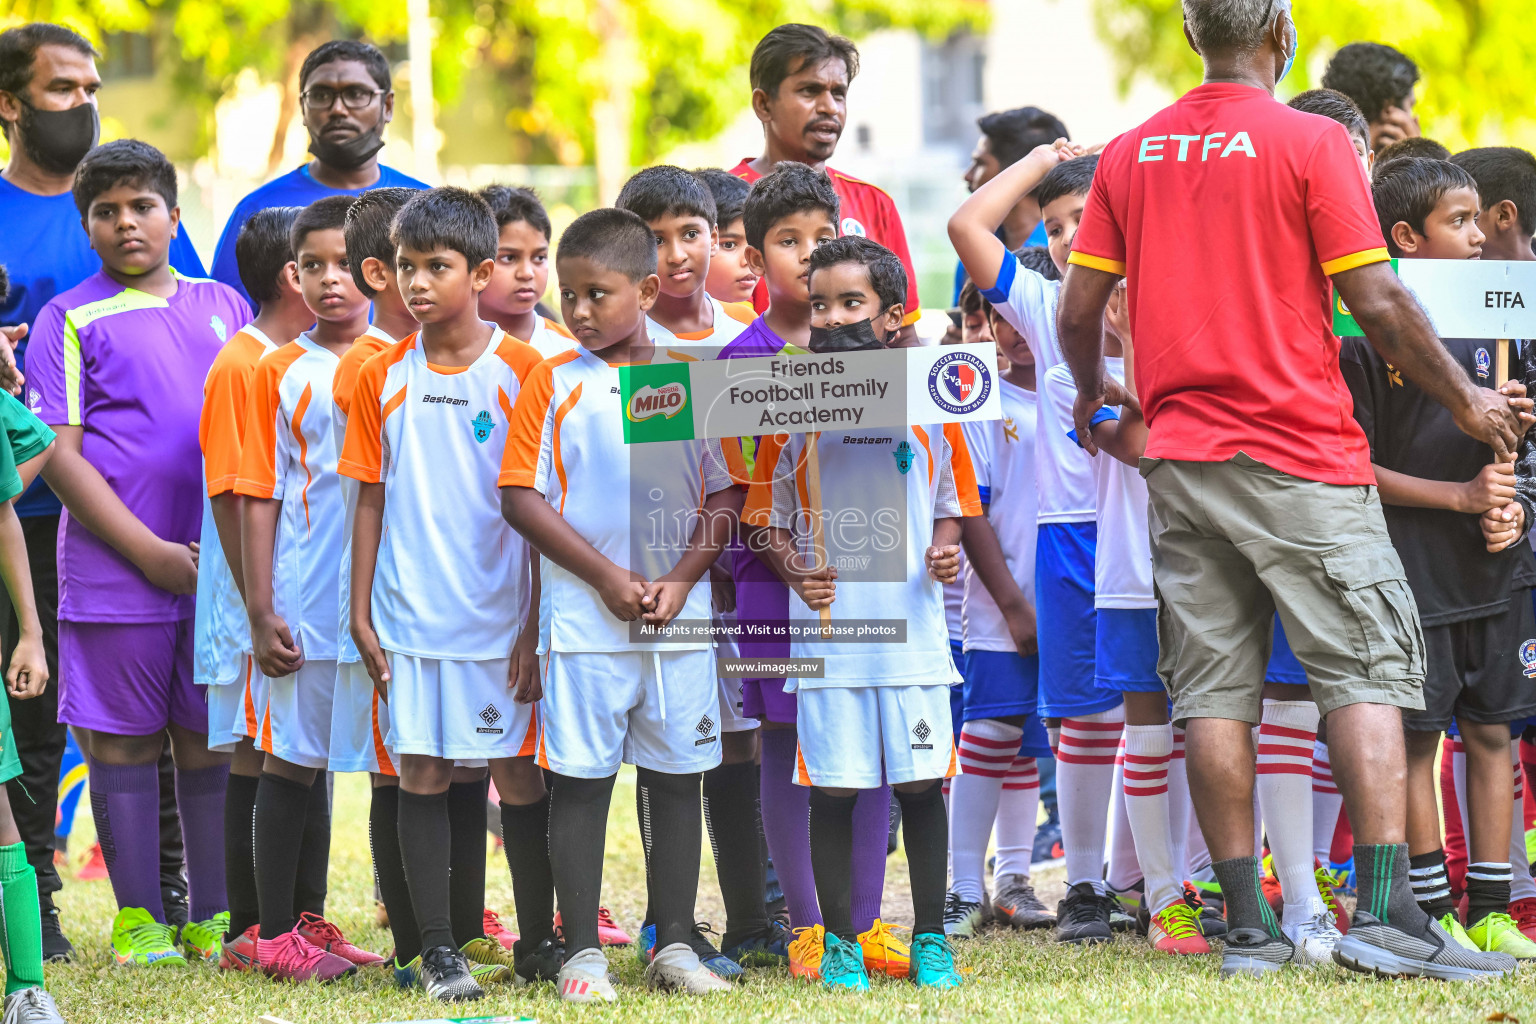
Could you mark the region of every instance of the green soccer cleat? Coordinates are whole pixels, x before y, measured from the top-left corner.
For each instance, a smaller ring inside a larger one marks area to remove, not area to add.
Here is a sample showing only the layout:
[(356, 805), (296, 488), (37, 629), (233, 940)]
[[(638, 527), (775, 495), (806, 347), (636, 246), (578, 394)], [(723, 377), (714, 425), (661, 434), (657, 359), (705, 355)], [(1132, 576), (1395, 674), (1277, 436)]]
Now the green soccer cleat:
[[(461, 951), (469, 962), (472, 975), (480, 984), (509, 982), (512, 978), (515, 962), (512, 951), (504, 948), (498, 942), (487, 937), (478, 937), (472, 939), (461, 947)], [(477, 972), (477, 968), (491, 968), (492, 970), (482, 973)]]
[(180, 945), (190, 959), (213, 963), (220, 958), (223, 948), (223, 938), (229, 928), (230, 914), (226, 911), (216, 914), (213, 918), (200, 922), (190, 921), (181, 927), (179, 937)]
[(914, 937), (911, 946), (911, 964), (909, 970), (909, 980), (919, 988), (950, 989), (960, 987), (964, 981), (956, 966), (953, 946), (943, 935), (925, 933)]
[[(419, 954), (408, 963), (402, 966), (397, 960), (386, 961), (386, 967), (392, 968), (396, 986), (402, 989), (412, 989), (420, 986), (421, 957)], [(483, 964), (469, 960), (470, 976), (482, 986), (503, 983), (509, 980), (510, 975), (504, 966), (497, 964)]]
[(155, 921), (148, 911), (141, 908), (122, 908), (114, 918), (111, 941), (115, 960), (119, 965), (146, 966), (162, 966), (185, 965), (186, 960), (176, 947), (174, 935), (170, 926)]
[(825, 947), (820, 963), (820, 973), (823, 984), (828, 990), (869, 991), (870, 980), (864, 964), (861, 948), (858, 943), (842, 941), (829, 932), (825, 934)]
[(1460, 946), (1469, 950), (1478, 951), (1482, 949), (1468, 934), (1454, 911), (1453, 911), (1440, 918), (1438, 922), (1441, 926)]
[(1506, 913), (1492, 913), (1465, 930), (1465, 935), (1480, 951), (1505, 953), (1519, 960), (1536, 959), (1536, 943), (1520, 932), (1513, 919)]

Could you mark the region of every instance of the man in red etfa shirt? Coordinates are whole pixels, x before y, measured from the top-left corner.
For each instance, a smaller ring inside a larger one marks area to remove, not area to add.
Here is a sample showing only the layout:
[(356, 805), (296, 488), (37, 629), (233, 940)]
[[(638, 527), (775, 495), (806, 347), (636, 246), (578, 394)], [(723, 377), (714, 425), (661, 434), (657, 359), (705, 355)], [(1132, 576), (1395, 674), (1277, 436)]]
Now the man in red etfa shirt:
[[(744, 159), (730, 172), (752, 184), (782, 161), (796, 161), (826, 171), (840, 200), (839, 235), (865, 235), (896, 253), (906, 269), (908, 284), (903, 342), (916, 343), (913, 325), (920, 315), (916, 277), (900, 217), (890, 196), (878, 187), (824, 166), (835, 150), (846, 121), (846, 98), (849, 85), (858, 70), (858, 52), (851, 41), (811, 25), (785, 24), (771, 30), (755, 47), (750, 66), (753, 111), (764, 126), (765, 146), (761, 157)], [(760, 314), (767, 306), (766, 286), (760, 281), (754, 296), (754, 306)]]

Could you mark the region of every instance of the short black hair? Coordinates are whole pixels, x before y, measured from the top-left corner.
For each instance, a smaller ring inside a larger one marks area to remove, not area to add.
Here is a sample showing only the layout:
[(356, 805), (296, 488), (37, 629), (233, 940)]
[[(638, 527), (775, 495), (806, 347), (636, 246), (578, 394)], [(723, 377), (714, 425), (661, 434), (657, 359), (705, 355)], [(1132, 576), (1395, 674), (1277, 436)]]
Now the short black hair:
[(1452, 157), (1451, 162), (1468, 172), (1475, 180), (1482, 209), (1507, 199), (1515, 204), (1522, 233), (1536, 236), (1536, 156), (1527, 150), (1516, 147), (1485, 147), (1467, 150)]
[(750, 186), (745, 180), (720, 168), (706, 168), (691, 172), (711, 191), (716, 207), (716, 224), (723, 229), (742, 217), (744, 205)]
[(1318, 88), (1296, 94), (1287, 105), (1299, 111), (1329, 118), (1343, 125), (1352, 136), (1357, 136), (1369, 142), (1369, 125), (1357, 103), (1345, 94), (1334, 89)]
[(1050, 144), (1061, 138), (1070, 138), (1067, 127), (1058, 117), (1037, 107), (1027, 106), (991, 113), (979, 118), (977, 122), (980, 131), (988, 138), (991, 151), (1001, 166), (1005, 168), (1017, 162), (1038, 146)]
[(572, 258), (586, 258), (601, 266), (624, 275), (634, 284), (657, 272), (657, 258), (655, 238), (650, 226), (634, 212), (616, 208), (600, 208), (579, 216), (562, 233), (556, 251), (557, 260)]
[(859, 71), (859, 53), (853, 42), (847, 38), (829, 33), (822, 27), (798, 23), (787, 23), (776, 27), (763, 36), (754, 49), (749, 66), (749, 78), (752, 89), (762, 89), (769, 98), (775, 98), (784, 79), (810, 65), (819, 64), (828, 59), (841, 59), (845, 65), (850, 83)]
[(103, 144), (88, 152), (78, 167), (72, 189), (75, 204), (82, 217), (86, 215), (92, 202), (101, 194), (121, 184), (131, 184), (157, 192), (164, 200), (168, 209), (177, 207), (178, 186), (175, 168), (160, 150), (149, 144), (135, 139), (122, 139)]
[(827, 174), (797, 162), (785, 161), (751, 185), (743, 206), (743, 223), (747, 244), (761, 251), (768, 231), (774, 223), (783, 218), (797, 213), (819, 210), (827, 212), (834, 225), (838, 224), (840, 201)]
[[(65, 26), (44, 22), (33, 22), (0, 32), (0, 90), (24, 99), (33, 74), (33, 66), (38, 48), (47, 45), (57, 45), (71, 48), (84, 55), (94, 57), (98, 55), (89, 41)], [(12, 122), (2, 122), (7, 132)]]
[(1032, 246), (1019, 249), (1014, 254), (1025, 268), (1029, 269), (1052, 281), (1061, 280), (1061, 274), (1050, 255), (1048, 247), (1042, 246)]
[(967, 276), (959, 294), (957, 306), (962, 316), (980, 313), (985, 316), (989, 310), (990, 305), (972, 280)]
[(1411, 93), (1420, 76), (1419, 68), (1411, 59), (1393, 47), (1378, 43), (1358, 42), (1344, 45), (1332, 57), (1322, 77), (1321, 86), (1339, 91), (1354, 100), (1369, 123), (1376, 121), (1387, 107), (1401, 105)]
[(1071, 195), (1087, 195), (1090, 190), (1099, 154), (1090, 154), (1056, 164), (1038, 183), (1031, 194), (1042, 208), (1060, 197)]
[(1452, 157), (1449, 149), (1435, 140), (1423, 137), (1408, 137), (1388, 145), (1377, 154), (1373, 168), (1373, 176), (1389, 163), (1399, 159), (1410, 158), (1420, 158), (1438, 161), (1447, 161)]
[(392, 89), (390, 68), (386, 57), (378, 47), (364, 41), (343, 39), (328, 41), (315, 48), (306, 57), (300, 69), (299, 88), (303, 92), (309, 77), (317, 68), (330, 63), (344, 61), (354, 61), (363, 64), (379, 88), (388, 91)]
[(880, 301), (882, 312), (897, 304), (905, 305), (907, 293), (907, 279), (905, 269), (899, 258), (884, 246), (864, 236), (843, 236), (824, 243), (812, 251), (809, 264), (810, 273), (839, 264), (854, 263), (861, 265), (866, 269), (871, 285)]
[(356, 197), (347, 211), (343, 228), (351, 275), (360, 292), (372, 300), (378, 293), (367, 284), (362, 271), (363, 261), (371, 257), (377, 259), (387, 267), (393, 268), (396, 250), (391, 234), (393, 220), (400, 209), (422, 190), (399, 186), (367, 190)]
[(325, 230), (344, 230), (347, 214), (355, 199), (353, 195), (340, 194), (323, 197), (304, 207), (295, 219), (291, 227), (291, 246), (295, 260), (306, 237), (313, 232)]
[(252, 214), (242, 225), (236, 238), (235, 253), (239, 277), (245, 290), (258, 307), (272, 301), (279, 295), (278, 276), (294, 258), (292, 227), (301, 211), (300, 207), (287, 206), (261, 209)]
[(510, 223), (526, 222), (544, 235), (546, 239), (552, 238), (552, 228), (548, 214), (536, 192), (530, 188), (493, 184), (480, 189), (477, 194), (488, 204), (496, 221), (498, 231)]
[(439, 249), (449, 249), (463, 254), (471, 271), (485, 261), (495, 259), (499, 233), (494, 216), (485, 200), (473, 192), (455, 186), (441, 186), (417, 193), (398, 212), (392, 225), (390, 237), (394, 245), (424, 252)]
[(713, 196), (708, 187), (688, 171), (674, 165), (658, 165), (638, 171), (624, 184), (615, 203), (616, 207), (634, 212), (649, 224), (665, 216), (700, 217), (712, 227), (716, 225), (717, 212)]
[(1467, 171), (1450, 162), (1416, 157), (1399, 158), (1379, 169), (1372, 183), (1372, 195), (1381, 229), (1391, 256), (1402, 256), (1392, 239), (1391, 230), (1396, 223), (1405, 222), (1417, 232), (1423, 235), (1427, 219), (1447, 192), (1460, 188), (1477, 189), (1476, 182)]

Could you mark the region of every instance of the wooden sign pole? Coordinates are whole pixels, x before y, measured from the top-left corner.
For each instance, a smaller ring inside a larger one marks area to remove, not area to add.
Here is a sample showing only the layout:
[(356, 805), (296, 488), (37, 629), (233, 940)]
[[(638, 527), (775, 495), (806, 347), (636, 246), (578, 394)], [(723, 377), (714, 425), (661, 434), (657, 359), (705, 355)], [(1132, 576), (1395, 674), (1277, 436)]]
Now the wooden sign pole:
[[(807, 488), (814, 565), (819, 569), (825, 566), (827, 560), (823, 528), (823, 514), (818, 445), (820, 432), (812, 432), (805, 435)], [(824, 606), (819, 611), (821, 635), (830, 636), (831, 613), (829, 606)]]

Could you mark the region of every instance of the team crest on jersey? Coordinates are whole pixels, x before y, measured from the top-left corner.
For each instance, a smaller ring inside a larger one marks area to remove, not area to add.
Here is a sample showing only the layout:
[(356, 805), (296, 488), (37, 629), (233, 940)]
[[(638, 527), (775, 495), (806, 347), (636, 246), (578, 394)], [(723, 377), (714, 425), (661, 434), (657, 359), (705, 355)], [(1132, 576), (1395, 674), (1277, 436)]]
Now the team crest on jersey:
[(941, 357), (930, 370), (928, 386), (930, 397), (939, 408), (953, 415), (969, 413), (980, 407), (986, 400), (992, 388), (992, 370), (979, 358), (967, 352), (954, 352)]
[(227, 341), (227, 328), (223, 320), (217, 315), (213, 315), (209, 321), (209, 325), (221, 342)]
[(1521, 644), (1519, 651), (1519, 657), (1523, 667), (1524, 675), (1528, 678), (1536, 678), (1536, 639), (1528, 639)]
[(865, 226), (857, 219), (850, 217), (846, 217), (841, 220), (840, 227), (840, 233), (844, 236), (853, 236), (864, 237), (867, 233)]
[(1480, 347), (1476, 350), (1474, 359), (1477, 376), (1482, 379), (1488, 379), (1491, 363), (1491, 359), (1488, 350)]
[(913, 750), (933, 750), (933, 745), (927, 742), (933, 732), (925, 719), (920, 718), (911, 731), (918, 741), (910, 745)]
[(898, 470), (902, 475), (906, 475), (912, 467), (914, 460), (914, 451), (908, 442), (902, 441), (893, 452)]
[(488, 411), (482, 409), (472, 421), (475, 439), (482, 444), (488, 440), (495, 427), (495, 422)]

